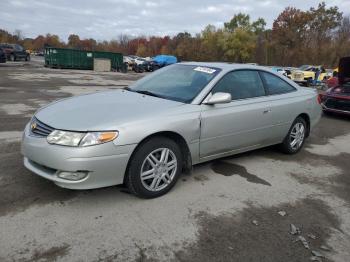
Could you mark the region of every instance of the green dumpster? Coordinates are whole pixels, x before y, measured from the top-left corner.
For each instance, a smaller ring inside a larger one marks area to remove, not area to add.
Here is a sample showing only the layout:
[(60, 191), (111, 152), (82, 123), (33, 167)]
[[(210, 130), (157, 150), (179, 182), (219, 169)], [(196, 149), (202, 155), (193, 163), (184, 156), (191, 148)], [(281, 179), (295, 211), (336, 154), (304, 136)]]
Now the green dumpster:
[(94, 58), (105, 58), (111, 60), (111, 67), (115, 70), (125, 72), (125, 65), (123, 62), (123, 55), (120, 53), (109, 52), (97, 51), (87, 51), (75, 49), (59, 48), (50, 47), (46, 47), (44, 55), (45, 57), (45, 66), (51, 68), (74, 69), (81, 69), (92, 70)]

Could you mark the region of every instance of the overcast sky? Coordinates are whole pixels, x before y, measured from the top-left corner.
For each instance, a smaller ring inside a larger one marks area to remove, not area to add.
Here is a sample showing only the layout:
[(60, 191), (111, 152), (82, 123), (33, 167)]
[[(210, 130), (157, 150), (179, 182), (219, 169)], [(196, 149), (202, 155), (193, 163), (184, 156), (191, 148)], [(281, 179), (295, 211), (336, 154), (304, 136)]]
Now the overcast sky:
[[(199, 33), (208, 23), (220, 27), (236, 13), (241, 12), (249, 14), (253, 20), (262, 16), (267, 22), (268, 27), (272, 27), (272, 22), (285, 7), (292, 6), (305, 10), (312, 6), (316, 6), (321, 1), (307, 0), (215, 0), (114, 0), (1, 0), (0, 9), (0, 28), (13, 32), (16, 29), (20, 29), (26, 37), (35, 37), (40, 34), (58, 34), (60, 38), (66, 41), (69, 34), (73, 33), (77, 34), (82, 38), (94, 38), (98, 40), (108, 40), (116, 38), (122, 33), (130, 35), (173, 35), (182, 31), (193, 33)], [(350, 0), (330, 0), (326, 2), (328, 6), (337, 5), (341, 11), (350, 14)]]

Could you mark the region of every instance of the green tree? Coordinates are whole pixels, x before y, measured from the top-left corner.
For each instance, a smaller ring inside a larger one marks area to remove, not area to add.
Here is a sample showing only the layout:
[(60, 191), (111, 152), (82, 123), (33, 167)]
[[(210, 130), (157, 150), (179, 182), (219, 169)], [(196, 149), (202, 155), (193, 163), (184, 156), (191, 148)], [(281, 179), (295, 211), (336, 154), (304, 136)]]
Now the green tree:
[(224, 38), (223, 37), (223, 31), (220, 29), (216, 29), (214, 25), (209, 25), (202, 31), (201, 36), (201, 46), (200, 48), (201, 52), (200, 56), (201, 60), (208, 61), (219, 61), (221, 60), (223, 56), (223, 52), (222, 48), (220, 44), (220, 39)]
[(232, 32), (233, 32), (238, 28), (244, 29), (248, 31), (251, 31), (251, 26), (252, 26), (250, 22), (250, 16), (246, 14), (240, 13), (239, 13), (235, 15), (234, 16), (230, 21), (231, 22), (224, 23), (224, 27), (227, 31)]
[(242, 28), (237, 28), (234, 33), (228, 32), (224, 32), (223, 37), (220, 42), (222, 47), (224, 51), (224, 60), (228, 61), (233, 62), (245, 63), (251, 61), (253, 56), (253, 52), (256, 46), (256, 37), (253, 33)]
[(248, 62), (255, 62), (255, 53), (257, 45), (258, 37), (264, 30), (266, 23), (264, 19), (260, 18), (252, 23), (250, 20), (250, 16), (246, 14), (240, 13), (235, 15), (229, 22), (224, 24), (224, 30), (222, 36), (219, 41), (221, 47), (224, 55), (224, 59), (228, 61), (243, 63)]

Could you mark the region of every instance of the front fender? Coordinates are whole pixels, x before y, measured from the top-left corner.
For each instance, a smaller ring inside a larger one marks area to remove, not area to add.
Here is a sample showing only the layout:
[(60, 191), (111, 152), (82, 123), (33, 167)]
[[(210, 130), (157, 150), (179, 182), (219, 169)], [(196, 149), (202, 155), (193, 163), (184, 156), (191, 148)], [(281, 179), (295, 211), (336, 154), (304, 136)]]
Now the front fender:
[(188, 105), (188, 107), (195, 108), (196, 110), (185, 112), (181, 112), (179, 108), (177, 112), (175, 112), (152, 117), (147, 117), (141, 120), (124, 124), (118, 127), (119, 134), (118, 138), (114, 140), (114, 144), (122, 146), (132, 144), (138, 144), (146, 138), (160, 132), (173, 132), (183, 137), (188, 146), (194, 163), (198, 157), (200, 130), (200, 113), (198, 105)]

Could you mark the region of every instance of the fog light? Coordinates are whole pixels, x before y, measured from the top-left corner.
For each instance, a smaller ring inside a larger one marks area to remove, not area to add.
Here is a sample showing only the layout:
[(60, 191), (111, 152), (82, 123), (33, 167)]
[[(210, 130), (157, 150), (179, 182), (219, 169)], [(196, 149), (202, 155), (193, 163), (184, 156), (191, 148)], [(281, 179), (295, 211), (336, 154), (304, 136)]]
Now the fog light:
[(58, 177), (64, 179), (68, 180), (75, 181), (81, 180), (87, 177), (88, 173), (87, 171), (83, 171), (69, 172), (63, 171), (58, 173)]

